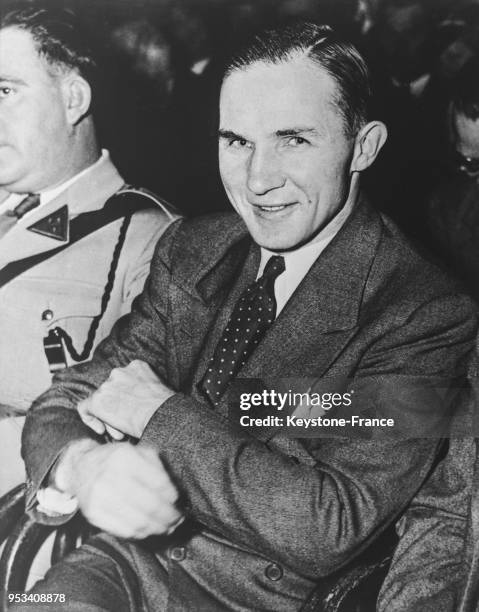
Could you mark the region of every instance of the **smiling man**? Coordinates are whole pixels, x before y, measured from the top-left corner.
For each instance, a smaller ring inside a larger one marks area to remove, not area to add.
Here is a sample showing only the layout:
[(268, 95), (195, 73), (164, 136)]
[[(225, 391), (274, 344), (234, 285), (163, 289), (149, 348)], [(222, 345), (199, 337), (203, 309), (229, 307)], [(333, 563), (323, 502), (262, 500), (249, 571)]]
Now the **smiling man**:
[[(474, 308), (449, 280), (414, 252), (390, 221), (373, 210), (360, 193), (359, 174), (373, 163), (386, 137), (386, 128), (368, 116), (370, 89), (367, 67), (353, 46), (337, 38), (328, 27), (306, 24), (264, 32), (232, 58), (225, 72), (220, 99), (219, 152), (221, 177), (235, 212), (172, 224), (158, 245), (147, 285), (128, 316), (120, 321), (89, 363), (58, 374), (51, 389), (34, 403), (25, 428), (24, 450), (29, 476), (27, 510), (41, 522), (62, 523), (78, 508), (102, 532), (50, 571), (35, 591), (65, 593), (68, 609), (236, 612), (299, 610), (318, 580), (350, 562), (396, 520), (428, 475), (437, 457), (438, 440), (386, 435), (361, 440), (341, 433), (320, 439), (287, 436), (281, 428), (239, 428), (230, 384), (251, 379), (319, 379), (326, 376), (375, 381), (371, 404), (379, 415), (392, 414), (408, 421), (431, 408), (423, 391), (407, 381), (438, 379), (444, 384), (463, 375), (477, 325)], [(105, 428), (119, 440), (126, 434), (127, 440), (104, 444)], [(48, 451), (38, 440), (49, 440)]]
[[(352, 205), (358, 194), (357, 172), (370, 165), (386, 138), (386, 127), (377, 121), (363, 126), (358, 118), (349, 126), (334, 99), (338, 94), (336, 81), (324, 70), (319, 70), (315, 62), (298, 54), (288, 61), (272, 66), (266, 63), (258, 63), (242, 70), (236, 70), (225, 80), (220, 99), (220, 171), (229, 199), (246, 224), (255, 242), (261, 246), (276, 251), (286, 251), (298, 249), (313, 239), (347, 202)], [(359, 146), (354, 150), (356, 136)]]

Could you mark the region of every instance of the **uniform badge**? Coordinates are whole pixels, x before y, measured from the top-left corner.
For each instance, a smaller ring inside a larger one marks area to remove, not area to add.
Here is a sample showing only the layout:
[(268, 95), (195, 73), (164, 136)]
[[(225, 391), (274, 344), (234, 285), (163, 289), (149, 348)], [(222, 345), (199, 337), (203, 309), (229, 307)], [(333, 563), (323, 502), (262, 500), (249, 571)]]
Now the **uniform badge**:
[(38, 221), (27, 228), (28, 230), (62, 242), (68, 241), (69, 235), (69, 223), (68, 206), (66, 205)]

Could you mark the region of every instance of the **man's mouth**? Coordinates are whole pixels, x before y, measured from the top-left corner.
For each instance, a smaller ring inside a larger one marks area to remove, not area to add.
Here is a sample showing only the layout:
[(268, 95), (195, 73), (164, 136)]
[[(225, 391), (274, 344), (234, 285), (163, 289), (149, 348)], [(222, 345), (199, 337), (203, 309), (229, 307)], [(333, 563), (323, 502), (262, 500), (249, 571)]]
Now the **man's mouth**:
[(269, 214), (273, 214), (278, 213), (296, 204), (296, 202), (291, 202), (289, 203), (273, 205), (264, 205), (254, 204), (253, 207), (265, 213)]

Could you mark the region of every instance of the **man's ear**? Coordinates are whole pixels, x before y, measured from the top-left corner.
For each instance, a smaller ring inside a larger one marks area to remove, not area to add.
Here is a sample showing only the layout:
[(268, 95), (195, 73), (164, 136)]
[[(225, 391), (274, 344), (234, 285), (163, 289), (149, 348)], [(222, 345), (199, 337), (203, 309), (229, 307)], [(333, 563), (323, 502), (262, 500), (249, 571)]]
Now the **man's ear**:
[(66, 115), (68, 123), (73, 126), (77, 124), (88, 112), (90, 108), (92, 95), (89, 83), (79, 74), (73, 71), (64, 78), (62, 86), (65, 103)]
[(351, 168), (352, 172), (356, 171), (360, 172), (368, 168), (373, 163), (382, 147), (386, 141), (387, 137), (387, 128), (381, 121), (372, 121), (363, 127), (357, 134)]

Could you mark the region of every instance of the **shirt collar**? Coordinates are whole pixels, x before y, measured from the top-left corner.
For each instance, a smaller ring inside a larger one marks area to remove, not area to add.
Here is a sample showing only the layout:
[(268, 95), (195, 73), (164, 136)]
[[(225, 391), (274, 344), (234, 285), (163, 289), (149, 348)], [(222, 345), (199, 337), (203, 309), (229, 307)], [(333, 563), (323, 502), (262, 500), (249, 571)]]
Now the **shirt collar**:
[(332, 240), (341, 228), (351, 213), (358, 198), (350, 198), (343, 207), (331, 220), (311, 241), (292, 251), (282, 252), (273, 252), (261, 247), (261, 259), (257, 277), (260, 277), (268, 260), (274, 255), (280, 255), (284, 258), (285, 264), (285, 271), (293, 273), (296, 272), (304, 275), (327, 246)]
[[(54, 199), (73, 184), (81, 177), (93, 170), (104, 161), (109, 158), (109, 153), (106, 149), (102, 149), (101, 154), (98, 160), (61, 184), (51, 189), (47, 189), (41, 192), (40, 193), (40, 206), (33, 210), (36, 210)], [(13, 193), (0, 204), (0, 214), (1, 214), (16, 207), (28, 194), (23, 194)], [(22, 218), (27, 218), (31, 211), (24, 215)]]

